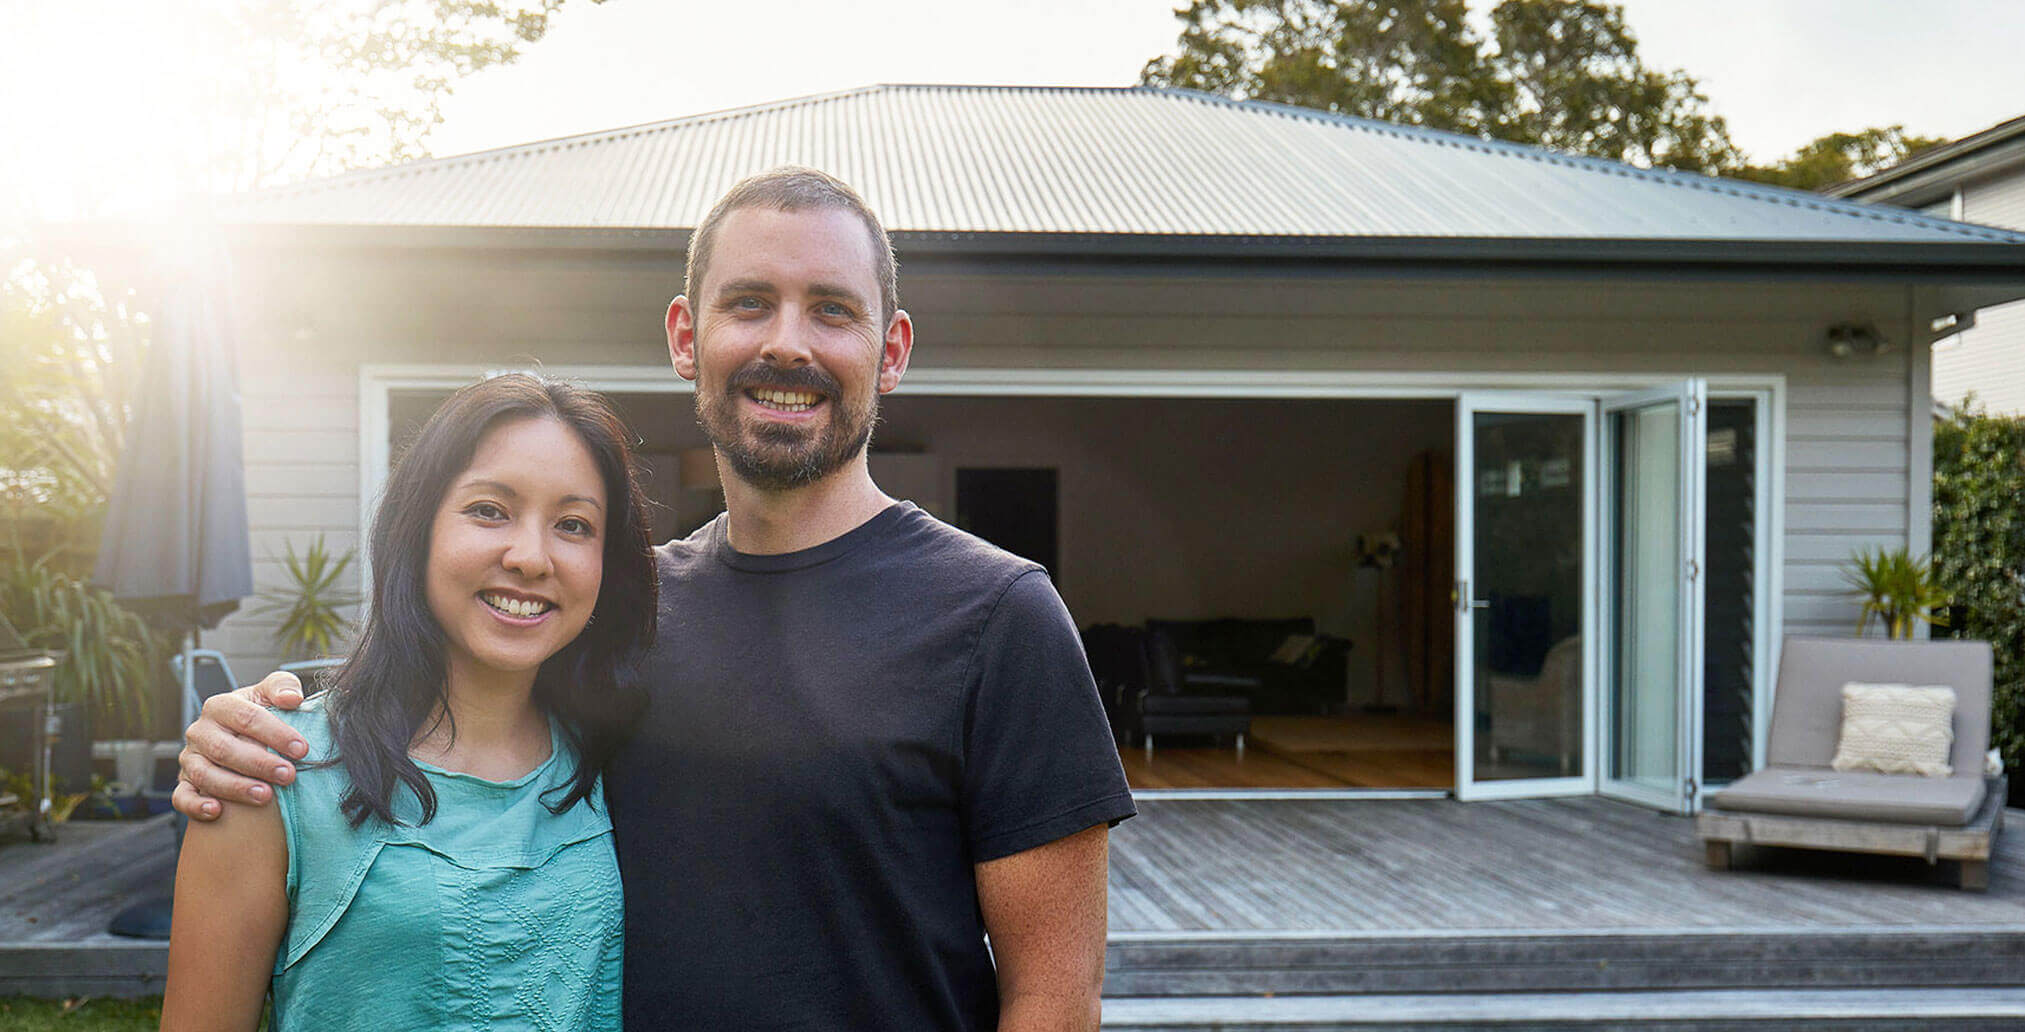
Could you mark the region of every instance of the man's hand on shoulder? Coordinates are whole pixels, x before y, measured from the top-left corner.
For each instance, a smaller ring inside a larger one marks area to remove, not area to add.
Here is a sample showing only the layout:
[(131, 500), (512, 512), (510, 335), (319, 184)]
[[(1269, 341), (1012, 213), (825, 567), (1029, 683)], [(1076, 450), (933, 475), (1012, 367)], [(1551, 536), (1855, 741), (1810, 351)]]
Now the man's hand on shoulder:
[(289, 759), (300, 759), (307, 753), (307, 744), (293, 728), (267, 710), (271, 707), (290, 711), (301, 706), (304, 696), (296, 675), (276, 671), (257, 684), (206, 699), (199, 719), (186, 730), (186, 745), (180, 756), (180, 775), (172, 800), (175, 809), (195, 820), (210, 821), (222, 814), (221, 800), (262, 805), (273, 798), (273, 785), (288, 785), (296, 775), (294, 766), (268, 750), (272, 749)]

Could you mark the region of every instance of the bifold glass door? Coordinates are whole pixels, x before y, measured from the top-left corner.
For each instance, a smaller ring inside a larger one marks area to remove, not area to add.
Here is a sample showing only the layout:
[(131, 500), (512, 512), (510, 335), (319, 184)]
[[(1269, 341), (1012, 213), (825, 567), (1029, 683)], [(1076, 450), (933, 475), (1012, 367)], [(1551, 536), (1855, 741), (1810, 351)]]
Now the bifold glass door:
[(1458, 798), (1473, 799), (1581, 793), (1593, 790), (1587, 730), (1589, 641), (1593, 596), (1589, 571), (1593, 549), (1592, 448), (1596, 402), (1582, 397), (1490, 392), (1460, 396), (1457, 409), (1457, 578), (1452, 594), (1457, 611), (1456, 784)]
[(1458, 399), (1456, 465), (1456, 787), (1463, 800), (1597, 792), (1670, 811), (1693, 812), (1701, 772), (1707, 386), (1691, 379), (1659, 389), (1600, 398), (1496, 392), (1466, 393)]
[(1599, 621), (1603, 646), (1599, 663), (1601, 791), (1607, 795), (1682, 813), (1693, 813), (1701, 769), (1704, 578), (1704, 500), (1706, 477), (1706, 387), (1695, 379), (1663, 389), (1604, 399), (1601, 408), (1602, 452), (1601, 470), (1602, 534)]

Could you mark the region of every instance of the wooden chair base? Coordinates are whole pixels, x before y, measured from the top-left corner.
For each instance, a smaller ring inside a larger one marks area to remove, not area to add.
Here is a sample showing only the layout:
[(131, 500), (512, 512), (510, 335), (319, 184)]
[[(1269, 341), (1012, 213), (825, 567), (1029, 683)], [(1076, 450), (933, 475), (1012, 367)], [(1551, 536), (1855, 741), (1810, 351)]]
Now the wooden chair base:
[(1704, 843), (1706, 864), (1713, 870), (1729, 870), (1734, 863), (1733, 844), (1744, 844), (1921, 857), (1933, 864), (1945, 859), (1959, 862), (1958, 884), (1967, 891), (1987, 890), (1989, 857), (1993, 840), (2000, 830), (2009, 784), (2004, 776), (1987, 779), (1985, 800), (1970, 823), (1958, 827), (1822, 818), (1728, 810), (1707, 810), (1697, 817), (1697, 830)]

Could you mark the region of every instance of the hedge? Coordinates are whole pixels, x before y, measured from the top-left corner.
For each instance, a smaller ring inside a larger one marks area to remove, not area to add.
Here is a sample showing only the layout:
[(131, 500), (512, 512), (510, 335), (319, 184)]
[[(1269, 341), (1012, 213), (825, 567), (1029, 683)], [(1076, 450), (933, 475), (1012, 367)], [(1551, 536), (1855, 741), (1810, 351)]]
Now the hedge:
[(1969, 409), (1967, 401), (1936, 422), (1934, 438), (1934, 563), (1938, 579), (1954, 600), (1952, 635), (1990, 641), (1996, 661), (1992, 722), (1992, 745), (2000, 750), (2015, 784), (2025, 770), (2025, 416), (1995, 416)]

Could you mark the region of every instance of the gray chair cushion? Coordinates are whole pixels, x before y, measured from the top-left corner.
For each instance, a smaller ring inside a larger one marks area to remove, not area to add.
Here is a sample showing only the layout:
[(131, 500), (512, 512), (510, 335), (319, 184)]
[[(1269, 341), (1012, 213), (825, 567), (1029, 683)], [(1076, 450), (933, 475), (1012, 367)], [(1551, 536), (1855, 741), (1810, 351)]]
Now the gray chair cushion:
[(1950, 760), (1955, 771), (1980, 776), (1989, 737), (1992, 654), (1987, 641), (1903, 641), (1793, 636), (1784, 640), (1768, 743), (1767, 767), (1828, 767), (1836, 751), (1842, 720), (1841, 688), (1848, 681), (1948, 686), (1956, 689), (1955, 741)]
[(1865, 772), (1840, 772), (1824, 767), (1773, 767), (1751, 774), (1709, 797), (1709, 805), (1717, 809), (1811, 817), (1957, 826), (1968, 824), (1982, 802), (1986, 785), (1980, 767), (1972, 768), (1973, 775), (1940, 778)]

